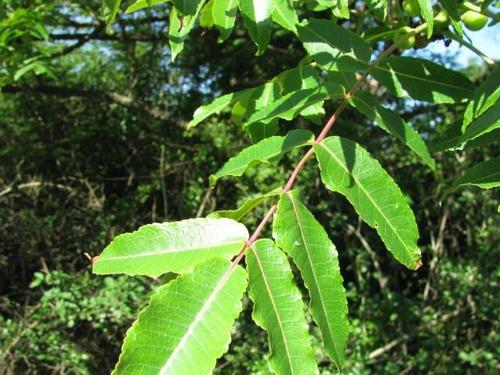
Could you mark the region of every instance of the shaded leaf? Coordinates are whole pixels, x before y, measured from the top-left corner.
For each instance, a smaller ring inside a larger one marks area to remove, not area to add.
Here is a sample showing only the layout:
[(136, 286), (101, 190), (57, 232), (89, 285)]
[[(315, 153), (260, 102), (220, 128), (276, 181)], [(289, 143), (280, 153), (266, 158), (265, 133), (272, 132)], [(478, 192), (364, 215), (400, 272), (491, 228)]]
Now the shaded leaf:
[(245, 25), (249, 32), (252, 39), (258, 48), (257, 55), (261, 55), (265, 50), (270, 40), (272, 23), (271, 19), (273, 8), (273, 0), (240, 0), (239, 5), (240, 11), (243, 17)]
[(414, 130), (395, 112), (385, 108), (377, 103), (377, 99), (367, 92), (357, 92), (350, 101), (358, 110), (371, 120), (376, 122), (380, 127), (400, 140), (414, 152), (426, 164), (434, 171), (436, 166), (429, 152), (425, 143), (418, 133)]
[(93, 264), (93, 272), (97, 274), (106, 274), (123, 273), (131, 275), (144, 275), (155, 277), (168, 272), (182, 273), (190, 270), (198, 264), (215, 257), (230, 258), (238, 252), (248, 238), (248, 232), (245, 226), (229, 219), (211, 219), (199, 218), (161, 224), (157, 223), (143, 226), (134, 232), (119, 235), (104, 249), (102, 253)]
[(191, 16), (195, 15), (198, 11), (200, 6), (205, 1), (199, 0), (173, 0), (174, 5), (179, 15), (184, 16)]
[(353, 141), (336, 136), (327, 138), (314, 146), (315, 151), (320, 167), (322, 181), (330, 190), (338, 192), (346, 197), (360, 216), (367, 224), (376, 229), (388, 249), (398, 261), (411, 269), (418, 268), (421, 255), (417, 243), (419, 235), (414, 215), (398, 186), (390, 176), (374, 158), (365, 150)]
[(485, 112), (484, 112), (471, 123), (467, 126), (465, 130), (463, 135), (461, 136), (460, 141), (463, 144), (471, 140), (473, 140), (479, 137), (496, 129), (500, 128), (500, 101), (495, 104)]
[(239, 221), (259, 205), (272, 196), (280, 195), (282, 190), (279, 188), (265, 194), (260, 194), (252, 198), (247, 199), (240, 207), (234, 210), (221, 210), (210, 213), (207, 217), (214, 218), (227, 218)]
[(343, 368), (344, 358), (344, 352), (349, 330), (347, 318), (347, 302), (340, 272), (337, 252), (324, 229), (316, 220), (309, 210), (300, 202), (294, 192), (288, 192), (281, 195), (273, 227), (273, 235), (277, 245), (285, 251), (293, 260), (300, 272), (305, 285), (309, 291), (311, 312), (314, 320), (319, 326), (326, 352), (335, 362), (339, 368)]
[(226, 176), (240, 176), (250, 167), (259, 163), (275, 160), (287, 152), (297, 147), (303, 146), (311, 142), (314, 136), (312, 132), (306, 130), (299, 129), (290, 131), (286, 136), (274, 136), (263, 140), (258, 143), (248, 147), (243, 150), (237, 155), (229, 159), (218, 172), (210, 176), (210, 185), (213, 186), (219, 178)]
[(217, 98), (209, 104), (201, 106), (195, 111), (193, 115), (193, 119), (188, 123), (188, 128), (194, 127), (207, 118), (212, 115), (218, 113), (236, 101), (240, 97), (246, 92), (244, 91), (240, 91), (224, 95)]
[(298, 25), (298, 32), (299, 38), (310, 57), (326, 69), (353, 70), (363, 69), (367, 67), (371, 57), (371, 48), (363, 39), (356, 34), (344, 28), (337, 25), (331, 21), (320, 19), (310, 19)]
[(444, 9), (445, 9), (449, 16), (452, 24), (457, 33), (461, 36), (463, 35), (463, 30), (461, 22), (460, 15), (458, 11), (458, 4), (457, 0), (439, 0), (439, 2)]
[(447, 193), (450, 193), (463, 186), (470, 185), (477, 186), (484, 189), (488, 189), (500, 186), (500, 156), (477, 164), (469, 169), (459, 178), (455, 181)]
[(247, 269), (249, 280), (249, 295), (254, 303), (252, 319), (261, 327), (267, 331), (271, 353), (269, 361), (272, 370), (277, 374), (317, 374), (318, 372), (308, 331), (308, 325), (305, 318), (302, 298), (300, 292), (293, 282), (293, 274), (288, 263), (286, 255), (277, 248), (272, 240), (264, 239), (258, 241), (251, 246), (246, 257)]
[(132, 4), (126, 9), (125, 13), (130, 13), (159, 4), (167, 2), (169, 0), (138, 0)]
[(333, 100), (337, 99), (341, 99), (345, 97), (345, 92), (342, 86), (335, 84), (328, 84), (320, 87), (295, 91), (287, 94), (258, 111), (253, 113), (247, 120), (243, 126), (248, 126), (254, 122), (263, 121), (269, 121), (278, 118), (284, 119), (289, 121), (296, 117), (303, 111), (309, 107), (318, 103), (322, 103), (325, 99), (329, 98)]
[(152, 296), (149, 304), (139, 315), (137, 320), (128, 331), (124, 342), (119, 360), (112, 374), (116, 375), (144, 374), (142, 375), (173, 374), (179, 375), (208, 374), (214, 369), (217, 359), (228, 349), (231, 328), (242, 308), (240, 300), (246, 288), (246, 272), (239, 266), (231, 267), (230, 262), (222, 259), (214, 259), (197, 266), (193, 272), (182, 276), (159, 288)]
[(459, 102), (470, 97), (473, 93), (473, 85), (464, 75), (427, 60), (418, 58), (398, 56), (392, 56), (385, 59), (377, 66), (372, 71), (372, 76), (380, 82), (394, 94), (399, 97), (408, 97), (433, 103), (450, 103)]

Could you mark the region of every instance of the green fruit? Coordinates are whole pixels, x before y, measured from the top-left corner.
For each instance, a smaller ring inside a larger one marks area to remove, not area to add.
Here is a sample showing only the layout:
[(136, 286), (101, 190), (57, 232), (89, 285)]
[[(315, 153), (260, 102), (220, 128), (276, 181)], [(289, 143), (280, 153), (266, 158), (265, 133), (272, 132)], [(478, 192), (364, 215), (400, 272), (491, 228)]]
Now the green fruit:
[[(397, 47), (402, 50), (412, 48), (415, 44), (416, 40), (415, 36), (412, 36), (408, 38)], [(405, 26), (398, 30), (398, 31), (394, 36), (392, 40), (395, 42), (408, 33), (413, 30), (411, 27)]]
[(434, 19), (434, 23), (435, 27), (439, 27), (440, 28), (445, 26), (449, 24), (449, 20), (448, 13), (445, 11), (447, 10), (442, 10), (436, 15)]
[(421, 10), (419, 5), (418, 0), (404, 0), (403, 3), (403, 8), (406, 13), (410, 16), (415, 17), (413, 16), (418, 16), (421, 14)]
[(488, 20), (488, 17), (479, 13), (472, 11), (469, 10), (462, 14), (461, 18), (466, 28), (472, 31), (476, 31), (482, 29), (486, 24)]

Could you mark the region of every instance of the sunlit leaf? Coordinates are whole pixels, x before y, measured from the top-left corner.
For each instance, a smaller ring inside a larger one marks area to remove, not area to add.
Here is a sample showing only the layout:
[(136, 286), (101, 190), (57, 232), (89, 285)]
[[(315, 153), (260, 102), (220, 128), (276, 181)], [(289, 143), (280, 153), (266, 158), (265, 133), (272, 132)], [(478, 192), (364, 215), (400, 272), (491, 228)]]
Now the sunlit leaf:
[(272, 22), (271, 18), (273, 10), (273, 0), (240, 0), (239, 5), (240, 11), (243, 17), (245, 25), (249, 32), (252, 39), (258, 47), (257, 55), (263, 54), (270, 40)]
[(237, 253), (248, 238), (248, 232), (245, 226), (229, 219), (223, 219), (199, 218), (167, 223), (145, 225), (135, 232), (118, 235), (105, 249), (99, 257), (94, 258), (93, 272), (99, 274), (108, 274), (123, 273), (131, 275), (144, 275), (155, 277), (168, 272), (182, 273), (191, 270), (194, 266), (214, 257), (220, 257), (229, 259)]
[(274, 8), (272, 14), (272, 19), (282, 27), (295, 33), (297, 32), (296, 26), (298, 23), (298, 17), (296, 12), (291, 1), (292, 0), (274, 0)]
[(338, 192), (346, 197), (360, 216), (367, 224), (376, 229), (388, 249), (399, 262), (412, 269), (418, 268), (421, 255), (417, 243), (419, 235), (414, 215), (397, 184), (375, 159), (365, 150), (353, 141), (332, 135), (314, 146), (315, 152), (320, 166), (322, 182), (331, 190)]
[(290, 255), (299, 270), (305, 285), (309, 291), (311, 312), (314, 320), (319, 326), (326, 352), (335, 362), (339, 368), (343, 368), (344, 358), (344, 352), (349, 330), (347, 318), (347, 302), (340, 272), (337, 252), (324, 229), (293, 192), (282, 194), (273, 226), (273, 235), (277, 245)]
[(213, 8), (212, 8), (214, 24), (217, 28), (219, 30), (220, 34), (218, 41), (221, 42), (228, 38), (231, 33), (233, 29), (235, 22), (237, 12), (239, 0), (213, 0)]
[(228, 260), (214, 259), (197, 266), (193, 272), (181, 276), (160, 288), (152, 295), (150, 303), (139, 315), (137, 320), (128, 331), (124, 342), (119, 360), (112, 374), (117, 375), (140, 374), (144, 375), (173, 374), (180, 375), (209, 374), (214, 369), (217, 359), (228, 350), (231, 328), (242, 308), (240, 300), (246, 288), (247, 282), (245, 272), (240, 266), (232, 267)]
[(169, 1), (170, 0), (137, 0), (126, 9), (126, 13), (130, 13), (146, 8)]
[(249, 282), (249, 295), (254, 303), (252, 318), (260, 327), (266, 330), (268, 334), (271, 353), (269, 363), (273, 371), (277, 374), (309, 374), (314, 375), (318, 372), (308, 331), (308, 326), (304, 314), (303, 303), (300, 292), (293, 282), (293, 274), (288, 263), (286, 255), (276, 247), (272, 240), (264, 239), (256, 242), (250, 247), (246, 259)]
[(500, 65), (493, 70), (493, 71), (477, 90), (473, 98), (469, 103), (465, 112), (462, 129), (465, 130), (470, 123), (475, 119), (480, 116), (492, 106), (500, 100)]

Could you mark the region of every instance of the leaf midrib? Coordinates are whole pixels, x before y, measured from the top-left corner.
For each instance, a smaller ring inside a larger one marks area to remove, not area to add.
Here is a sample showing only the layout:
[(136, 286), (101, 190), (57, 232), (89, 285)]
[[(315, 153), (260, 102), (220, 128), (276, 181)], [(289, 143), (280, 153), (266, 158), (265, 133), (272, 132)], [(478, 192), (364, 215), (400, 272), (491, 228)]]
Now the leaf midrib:
[(283, 324), (282, 326), (281, 318), (278, 312), (278, 309), (269, 285), (263, 268), (260, 259), (256, 250), (253, 245), (251, 247), (258, 265), (267, 291), (273, 307), (273, 310), (277, 319), (283, 341), (287, 355), (287, 362), (288, 360), (290, 370), (292, 375), (295, 374), (294, 368), (291, 359), (290, 352), (284, 331)]
[(160, 371), (159, 375), (166, 375), (168, 370), (169, 370), (173, 359), (175, 359), (178, 354), (185, 344), (187, 340), (191, 337), (198, 324), (202, 319), (203, 315), (207, 312), (210, 307), (215, 300), (218, 294), (222, 289), (236, 267), (230, 266), (228, 270), (223, 274), (217, 283), (213, 291), (211, 292), (206, 301), (196, 315), (191, 324), (187, 328), (186, 332), (168, 358), (166, 362), (162, 367)]
[(99, 258), (97, 263), (101, 263), (105, 261), (111, 261), (128, 259), (144, 257), (155, 256), (159, 256), (171, 253), (173, 254), (178, 253), (184, 252), (203, 251), (208, 250), (219, 247), (225, 246), (229, 246), (235, 244), (239, 244), (244, 242), (244, 238), (243, 240), (220, 243), (209, 246), (204, 246), (193, 248), (189, 248), (177, 249), (176, 247), (175, 251), (170, 250), (172, 249), (161, 251), (155, 252), (151, 252), (121, 256), (115, 256), (107, 258)]
[[(434, 85), (440, 85), (451, 88), (461, 90), (469, 94), (471, 93), (471, 90), (466, 90), (459, 86), (455, 86), (444, 83), (439, 81), (437, 82), (428, 79), (406, 74), (397, 70), (393, 69), (392, 71), (398, 75), (404, 76), (410, 78), (430, 83)], [(356, 61), (363, 64), (367, 64), (367, 62), (358, 58), (356, 55), (347, 53), (341, 50), (337, 47), (333, 45), (326, 39), (320, 34), (311, 28), (306, 29), (315, 35), (330, 47), (338, 51), (342, 54), (347, 55), (351, 57)], [(375, 70), (382, 70), (391, 73), (391, 70), (382, 67), (379, 65), (374, 67)]]
[[(367, 192), (364, 188), (362, 184), (360, 184), (357, 178), (351, 173), (349, 171), (340, 161), (322, 142), (317, 145), (323, 147), (333, 158), (337, 163), (340, 166), (345, 170), (348, 175), (350, 175), (363, 192), (367, 198), (371, 201), (373, 205), (376, 209), (381, 215), (388, 224), (394, 234), (402, 244), (407, 251), (410, 255), (410, 259), (414, 260), (412, 254), (407, 248), (406, 244), (395, 229), (391, 222), (388, 219), (384, 213), (383, 213), (375, 202)], [(377, 231), (378, 233), (378, 226)]]
[(318, 287), (316, 288), (318, 292), (321, 305), (328, 329), (329, 334), (333, 347), (336, 356), (337, 361), (340, 359), (339, 355), (334, 338), (332, 334), (332, 330), (326, 309), (324, 305), (323, 298), (317, 279), (314, 267), (310, 257), (309, 250), (300, 219), (299, 218), (298, 211), (293, 197), (291, 193), (287, 193), (288, 196), (292, 205), (293, 209), (301, 235), (303, 241), (302, 241), (306, 250), (307, 257), (309, 262), (315, 283)]

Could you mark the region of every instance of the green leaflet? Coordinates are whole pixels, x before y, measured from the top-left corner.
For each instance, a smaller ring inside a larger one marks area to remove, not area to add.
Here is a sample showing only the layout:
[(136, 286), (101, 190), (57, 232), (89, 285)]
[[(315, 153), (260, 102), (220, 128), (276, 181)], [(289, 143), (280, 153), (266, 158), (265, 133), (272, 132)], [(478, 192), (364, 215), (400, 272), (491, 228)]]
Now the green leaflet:
[[(254, 114), (258, 109), (265, 108), (272, 102), (289, 93), (297, 90), (309, 88), (317, 88), (320, 84), (320, 78), (318, 73), (315, 69), (308, 65), (298, 65), (300, 66), (284, 71), (265, 84), (249, 89), (239, 97), (234, 106), (232, 112), (232, 120), (236, 123), (242, 125), (250, 114)], [(266, 123), (273, 121), (269, 120)]]
[(343, 27), (337, 26), (334, 22), (321, 19), (310, 19), (298, 25), (298, 35), (306, 50), (309, 56), (315, 60), (326, 69), (332, 70), (336, 68), (348, 71), (363, 69), (367, 67), (371, 57), (371, 48), (361, 37)]
[(386, 0), (367, 0), (366, 3), (368, 7), (374, 14), (378, 19), (382, 21), (386, 19), (387, 13), (388, 1)]
[(204, 2), (205, 1), (199, 0), (197, 2), (197, 7), (194, 13), (190, 14), (182, 15), (176, 7), (172, 8), (170, 14), (169, 21), (169, 42), (171, 50), (172, 61), (174, 61), (178, 54), (183, 50), (184, 42), (194, 25), (199, 12), (203, 6)]
[(471, 185), (477, 186), (484, 189), (488, 189), (500, 186), (500, 156), (477, 164), (469, 169), (459, 178), (454, 182), (452, 186), (445, 195), (449, 194), (462, 186)]
[(201, 0), (173, 0), (174, 5), (179, 15), (184, 16), (191, 16), (195, 15), (198, 11), (201, 3), (205, 2)]
[(245, 130), (249, 133), (252, 143), (256, 143), (264, 139), (272, 136), (277, 134), (279, 130), (279, 120), (274, 120), (268, 123), (254, 123), (247, 127)]
[(204, 28), (210, 28), (212, 27), (214, 23), (213, 16), (213, 8), (214, 0), (209, 0), (203, 7), (200, 13), (199, 20), (199, 25)]
[(122, 2), (122, 0), (104, 0), (104, 10), (105, 22), (107, 26), (108, 30), (109, 33), (110, 30), (110, 26), (114, 21), (120, 9), (120, 6)]
[(500, 128), (500, 101), (499, 101), (483, 113), (469, 124), (465, 129), (464, 133), (461, 137), (460, 140), (462, 144), (475, 139), (496, 129)]
[(293, 274), (288, 263), (287, 256), (278, 249), (272, 240), (264, 239), (256, 242), (249, 250), (246, 259), (249, 282), (249, 295), (254, 303), (252, 319), (261, 327), (267, 331), (271, 353), (269, 361), (272, 370), (277, 374), (289, 375), (318, 374), (317, 366), (315, 361), (308, 331), (308, 326), (305, 318), (301, 294), (293, 282)]
[(231, 33), (233, 29), (235, 22), (238, 6), (239, 0), (213, 0), (213, 6), (212, 11), (214, 24), (217, 28), (219, 30), (220, 34), (218, 41), (223, 42)]
[(135, 12), (139, 10), (153, 6), (158, 4), (167, 2), (169, 0), (138, 0), (132, 4), (126, 9), (125, 13), (130, 13)]
[(464, 115), (462, 130), (465, 130), (470, 123), (475, 119), (480, 116), (492, 106), (500, 99), (500, 66), (497, 66), (485, 81), (480, 86), (474, 95), (473, 99), (469, 102)]
[(334, 136), (327, 138), (320, 143), (314, 146), (315, 151), (320, 167), (322, 181), (330, 190), (338, 192), (345, 196), (354, 207), (359, 215), (367, 224), (376, 229), (388, 249), (398, 261), (411, 269), (418, 268), (421, 256), (417, 243), (419, 235), (418, 230), (413, 213), (396, 183), (377, 161), (369, 153), (356, 143), (348, 139)]
[(249, 32), (252, 39), (258, 48), (257, 55), (263, 54), (270, 40), (271, 32), (271, 26), (272, 24), (271, 17), (273, 9), (273, 0), (240, 0), (239, 7), (244, 20), (245, 25)]
[(256, 196), (252, 198), (247, 199), (240, 207), (234, 210), (221, 210), (210, 213), (207, 217), (214, 218), (227, 218), (239, 221), (250, 212), (259, 205), (270, 197), (282, 194), (281, 193), (281, 188), (277, 188), (265, 194), (261, 194)]
[(299, 22), (297, 14), (290, 0), (274, 0), (274, 8), (272, 14), (272, 19), (278, 24), (284, 28), (297, 34), (296, 26)]
[(305, 285), (309, 291), (311, 301), (310, 306), (313, 318), (320, 328), (326, 352), (335, 362), (339, 368), (343, 368), (345, 345), (348, 337), (347, 302), (340, 272), (337, 252), (324, 229), (316, 220), (309, 210), (300, 202), (294, 192), (282, 193), (273, 225), (273, 235), (277, 245), (290, 255), (300, 272)]
[(462, 122), (456, 122), (449, 127), (444, 134), (433, 141), (431, 147), (432, 152), (451, 150), (469, 149), (477, 147), (500, 140), (499, 133), (500, 135), (500, 101), (476, 119), (466, 128), (464, 133), (461, 132)]
[(231, 327), (242, 309), (240, 300), (246, 288), (246, 272), (239, 266), (232, 268), (228, 260), (214, 259), (197, 266), (193, 272), (181, 276), (160, 288), (152, 295), (150, 303), (139, 315), (137, 320), (128, 331), (123, 345), (121, 355), (112, 375), (121, 375), (140, 374), (144, 375), (171, 374), (180, 375), (209, 374), (215, 366), (217, 360), (228, 348)]
[(130, 275), (144, 275), (155, 277), (168, 272), (182, 273), (190, 270), (198, 264), (215, 257), (230, 258), (238, 252), (248, 238), (248, 232), (244, 225), (229, 219), (209, 219), (199, 218), (167, 223), (145, 225), (135, 232), (119, 235), (108, 245), (93, 264), (93, 272), (97, 274), (105, 274), (124, 273)]
[(361, 113), (371, 120), (376, 122), (380, 127), (400, 140), (419, 156), (421, 160), (433, 170), (435, 170), (435, 162), (430, 155), (426, 145), (418, 133), (411, 128), (397, 113), (385, 108), (377, 103), (377, 99), (367, 92), (360, 92), (355, 94), (350, 101)]
[(473, 87), (471, 82), (462, 74), (451, 70), (427, 60), (418, 58), (397, 56), (392, 56), (385, 59), (377, 66), (372, 70), (371, 74), (394, 94), (399, 97), (408, 97), (433, 103), (450, 103), (459, 102), (470, 97), (473, 93)]
[(193, 119), (188, 123), (188, 129), (197, 126), (201, 122), (210, 116), (219, 112), (227, 107), (236, 101), (242, 95), (247, 91), (234, 92), (224, 95), (217, 98), (209, 104), (201, 106), (195, 111), (193, 115)]
[(287, 152), (297, 147), (303, 146), (311, 142), (314, 136), (312, 132), (300, 129), (290, 131), (286, 136), (275, 136), (267, 138), (255, 144), (244, 149), (237, 155), (229, 159), (218, 172), (210, 176), (210, 185), (213, 187), (218, 179), (225, 176), (241, 176), (249, 167), (262, 162), (268, 162), (277, 159)]
[(345, 97), (345, 92), (343, 87), (337, 84), (327, 84), (320, 87), (295, 91), (287, 94), (258, 111), (253, 113), (247, 120), (244, 125), (246, 127), (256, 122), (263, 121), (269, 121), (277, 118), (281, 118), (289, 121), (296, 117), (303, 111), (315, 104), (323, 102), (326, 98), (337, 99), (341, 99)]
[(450, 18), (453, 27), (460, 37), (464, 36), (463, 35), (463, 30), (461, 22), (460, 15), (458, 11), (458, 4), (457, 0), (440, 0), (439, 2), (443, 8), (444, 9), (446, 10)]
[(433, 22), (434, 14), (431, 0), (418, 0), (418, 3), (420, 7), (421, 11), (422, 18), (426, 21), (427, 25), (427, 38), (431, 38), (433, 31)]
[(332, 9), (333, 15), (336, 17), (342, 18), (349, 19), (349, 15), (348, 2), (347, 0), (317, 0), (319, 4)]

